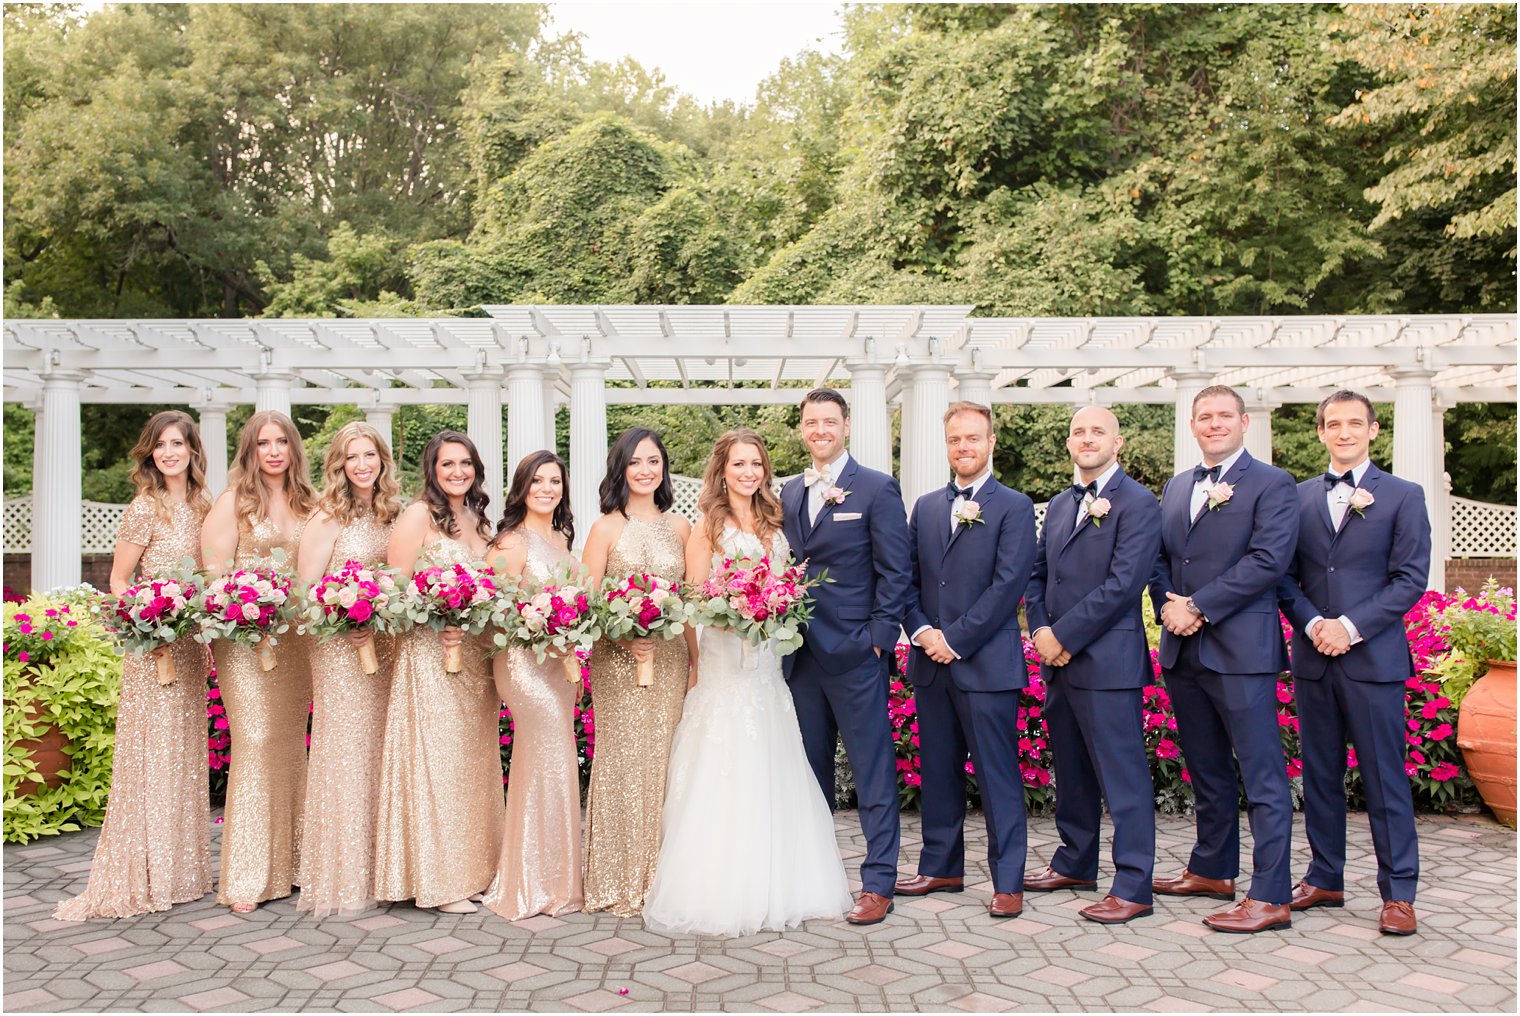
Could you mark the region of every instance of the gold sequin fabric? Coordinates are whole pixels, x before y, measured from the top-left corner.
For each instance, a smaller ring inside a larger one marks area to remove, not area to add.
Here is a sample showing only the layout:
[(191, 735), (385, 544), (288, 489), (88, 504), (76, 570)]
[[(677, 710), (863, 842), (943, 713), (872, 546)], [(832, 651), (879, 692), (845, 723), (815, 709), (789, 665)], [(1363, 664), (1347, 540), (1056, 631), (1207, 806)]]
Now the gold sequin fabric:
[[(291, 894), (298, 868), (307, 773), (306, 731), (311, 699), (309, 639), (295, 635), (293, 629), (278, 637), (273, 670), (262, 671), (255, 649), (227, 640), (217, 640), (212, 648), (232, 743), (223, 831), (218, 903), (257, 903)], [(265, 518), (239, 537), (235, 567), (275, 567), (292, 572), (304, 521), (287, 535)], [(273, 559), (276, 547), (284, 550), (284, 563)]]
[[(121, 690), (117, 713), (110, 799), (84, 894), (59, 902), (53, 917), (66, 921), (102, 917), (119, 918), (166, 910), (173, 904), (196, 900), (212, 890), (205, 692), (210, 659), (205, 646), (187, 638), (172, 646), (176, 680), (161, 687), (154, 658), (129, 653), (123, 657)], [(199, 558), (200, 516), (186, 504), (173, 505), (168, 521), (158, 516), (153, 498), (141, 495), (127, 507), (118, 539), (146, 547), (139, 565), (141, 574), (153, 575), (176, 567), (184, 556)]]
[[(585, 910), (632, 916), (639, 914), (654, 878), (660, 843), (660, 828), (671, 743), (681, 715), (687, 688), (689, 657), (684, 637), (655, 642), (653, 687), (638, 687), (635, 659), (629, 651), (607, 642), (597, 643), (591, 660), (591, 683), (597, 737), (586, 810)], [(684, 578), (684, 546), (666, 516), (653, 523), (630, 518), (609, 554), (606, 575), (616, 578), (635, 573), (658, 574), (676, 583)]]
[[(375, 898), (384, 901), (414, 900), (418, 907), (436, 907), (485, 891), (493, 881), (501, 848), (504, 814), (499, 736), (499, 703), (481, 637), (465, 636), (462, 672), (445, 672), (445, 655), (438, 631), (422, 625), (399, 637), (383, 740), (375, 855)], [(446, 537), (425, 547), (417, 568), (473, 561), (464, 545)]]
[[(377, 812), (380, 762), (394, 656), (393, 638), (373, 636), (380, 671), (366, 676), (357, 651), (344, 636), (312, 641), (311, 664), (314, 701), (305, 812), (298, 883), (303, 887), (295, 908), (318, 916), (355, 914), (374, 907), (374, 838)], [(341, 529), (323, 574), (334, 574), (349, 561), (372, 565), (385, 560), (391, 528), (366, 513)]]
[[(493, 659), (497, 674), (504, 672), (505, 703), (513, 718), (514, 734), (508, 780), (504, 839), (495, 881), (483, 901), (488, 908), (511, 921), (539, 914), (560, 914), (580, 909), (582, 898), (580, 790), (573, 710), (581, 689), (580, 681), (568, 681), (561, 661), (550, 658), (539, 664), (530, 650), (513, 646)], [(519, 530), (529, 547), (524, 576), (540, 581), (548, 579), (557, 565), (573, 556), (527, 528)]]

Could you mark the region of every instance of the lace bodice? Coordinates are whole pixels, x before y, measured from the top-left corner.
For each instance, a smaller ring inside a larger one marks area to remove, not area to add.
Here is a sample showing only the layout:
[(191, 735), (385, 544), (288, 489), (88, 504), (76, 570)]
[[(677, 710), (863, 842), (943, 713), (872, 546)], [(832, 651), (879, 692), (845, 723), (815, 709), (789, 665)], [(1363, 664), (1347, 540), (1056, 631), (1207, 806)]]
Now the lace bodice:
[(792, 559), (791, 548), (783, 532), (779, 529), (772, 533), (769, 549), (756, 534), (741, 529), (731, 524), (726, 524), (718, 547), (714, 550), (712, 562), (715, 570), (725, 558), (734, 559), (767, 557), (777, 569), (789, 565)]

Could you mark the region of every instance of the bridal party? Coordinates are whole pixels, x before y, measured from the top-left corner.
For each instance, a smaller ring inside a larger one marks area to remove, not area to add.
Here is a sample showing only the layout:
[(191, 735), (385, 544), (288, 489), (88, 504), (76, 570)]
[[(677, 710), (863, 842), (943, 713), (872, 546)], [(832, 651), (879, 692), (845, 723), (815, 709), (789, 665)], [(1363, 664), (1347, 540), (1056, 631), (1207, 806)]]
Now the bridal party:
[[(1038, 526), (1033, 499), (997, 480), (992, 408), (965, 400), (923, 425), (943, 433), (946, 484), (906, 506), (898, 481), (851, 458), (849, 392), (817, 387), (801, 399), (797, 437), (811, 464), (783, 482), (759, 433), (731, 429), (710, 448), (694, 519), (677, 514), (666, 445), (657, 431), (634, 426), (611, 443), (594, 519), (573, 518), (566, 461), (545, 449), (508, 464), (485, 460), (467, 434), (443, 429), (425, 444), (419, 490), (403, 493), (388, 437), (362, 421), (343, 426), (314, 471), (295, 423), (280, 411), (255, 412), (239, 435), (226, 490), (212, 500), (196, 421), (178, 410), (152, 416), (130, 455), (137, 494), (120, 521), (108, 605), (124, 649), (110, 801), (84, 892), (57, 905), (56, 919), (129, 918), (206, 896), (240, 914), (289, 896), (311, 918), (347, 917), (393, 903), (461, 915), (484, 908), (507, 921), (603, 910), (668, 934), (735, 936), (823, 921), (890, 923), (897, 898), (978, 892), (990, 923), (1083, 897), (1082, 918), (1109, 926), (1153, 919), (1177, 896), (1218, 901), (1202, 935), (1290, 930), (1295, 912), (1346, 903), (1346, 744), (1359, 759), (1373, 835), (1382, 934), (1414, 935), (1420, 858), (1405, 758), (1403, 685), (1414, 669), (1401, 618), (1425, 592), (1431, 536), (1422, 489), (1370, 461), (1378, 414), (1364, 394), (1337, 390), (1315, 412), (1327, 471), (1298, 480), (1245, 450), (1250, 419), (1236, 390), (1212, 385), (1187, 407), (1199, 460), (1155, 493), (1126, 474), (1119, 419), (1096, 404), (1073, 413), (1066, 438), (1074, 482), (1051, 499)], [(1195, 842), (1182, 869), (1157, 871), (1155, 804), (1142, 720), (1143, 688), (1156, 683), (1146, 622), (1160, 626), (1159, 663), (1196, 800)], [(1018, 742), (1027, 644), (1038, 659), (1054, 761), (1057, 845), (1031, 856)], [(922, 842), (903, 848), (888, 688), (898, 678), (913, 686), (921, 741)], [(1294, 868), (1292, 801), (1277, 720), (1276, 675), (1292, 670), (1301, 720), (1307, 868)], [(212, 858), (203, 694), (214, 672), (233, 744), (218, 863)], [(847, 873), (835, 835), (836, 760), (842, 747), (856, 790), (865, 853)], [(574, 729), (587, 673), (598, 745), (583, 804)], [(988, 882), (967, 874), (966, 821), (985, 822)], [(502, 773), (502, 707), (512, 716), (510, 773)], [(982, 811), (968, 816), (965, 774), (974, 769)], [(506, 478), (504, 503), (491, 504), (486, 479)], [(1241, 794), (1252, 846), (1243, 859)]]

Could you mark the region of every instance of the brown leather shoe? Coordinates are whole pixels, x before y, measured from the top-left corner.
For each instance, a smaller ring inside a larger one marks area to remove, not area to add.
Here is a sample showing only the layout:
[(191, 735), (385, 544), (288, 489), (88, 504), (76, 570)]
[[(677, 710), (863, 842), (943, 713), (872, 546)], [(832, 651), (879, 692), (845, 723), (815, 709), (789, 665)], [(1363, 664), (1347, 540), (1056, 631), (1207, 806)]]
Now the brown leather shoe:
[(1308, 910), (1317, 907), (1340, 908), (1344, 906), (1344, 892), (1322, 889), (1302, 880), (1293, 888), (1290, 909), (1295, 912)]
[(1023, 910), (1022, 893), (995, 893), (988, 907), (989, 915), (995, 918), (1016, 918), (1020, 916)]
[(1235, 897), (1234, 879), (1212, 879), (1197, 875), (1185, 868), (1178, 876), (1167, 878), (1154, 878), (1152, 884), (1153, 893), (1176, 896), (1199, 896), (1226, 901), (1233, 901)]
[(1067, 888), (1081, 891), (1097, 890), (1096, 880), (1086, 880), (1064, 876), (1048, 865), (1040, 872), (1032, 877), (1026, 876), (1024, 883), (1024, 890), (1034, 892), (1048, 892)]
[(891, 898), (872, 892), (862, 892), (854, 905), (845, 918), (847, 922), (857, 925), (872, 925), (880, 923), (895, 909)]
[(1291, 927), (1291, 910), (1287, 904), (1272, 904), (1254, 900), (1247, 896), (1234, 906), (1225, 911), (1204, 918), (1202, 923), (1216, 931), (1239, 934), (1252, 934), (1264, 931), (1285, 929)]
[(1102, 924), (1122, 924), (1138, 918), (1153, 915), (1153, 906), (1131, 902), (1108, 894), (1103, 900), (1080, 910), (1079, 914), (1085, 918)]
[(895, 884), (895, 893), (899, 895), (912, 896), (923, 896), (935, 892), (960, 893), (964, 891), (963, 877), (936, 877), (919, 874), (908, 879), (898, 880)]
[(1405, 936), (1415, 934), (1417, 930), (1416, 916), (1412, 903), (1407, 901), (1386, 901), (1382, 907), (1379, 922), (1379, 930), (1385, 934)]

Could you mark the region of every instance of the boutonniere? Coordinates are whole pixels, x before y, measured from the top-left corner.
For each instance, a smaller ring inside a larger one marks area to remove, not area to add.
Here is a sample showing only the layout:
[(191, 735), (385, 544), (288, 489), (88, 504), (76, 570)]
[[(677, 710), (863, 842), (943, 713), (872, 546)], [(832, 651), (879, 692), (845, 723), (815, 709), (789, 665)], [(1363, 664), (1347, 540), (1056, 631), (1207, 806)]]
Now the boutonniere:
[(1221, 481), (1214, 484), (1208, 491), (1208, 507), (1210, 511), (1216, 510), (1228, 503), (1233, 496), (1233, 485)]
[(961, 502), (960, 506), (953, 511), (953, 517), (957, 524), (969, 526), (975, 524), (983, 524), (984, 520), (981, 518), (982, 510), (978, 503), (969, 499)]
[(1087, 504), (1087, 514), (1095, 526), (1101, 526), (1101, 520), (1111, 512), (1111, 503), (1105, 498), (1096, 498)]
[(836, 485), (828, 489), (824, 494), (822, 500), (825, 505), (842, 505), (847, 497), (851, 495), (851, 491), (844, 490)]
[(1359, 487), (1351, 493), (1347, 503), (1349, 508), (1360, 517), (1364, 517), (1364, 511), (1375, 503), (1375, 499), (1371, 492)]

